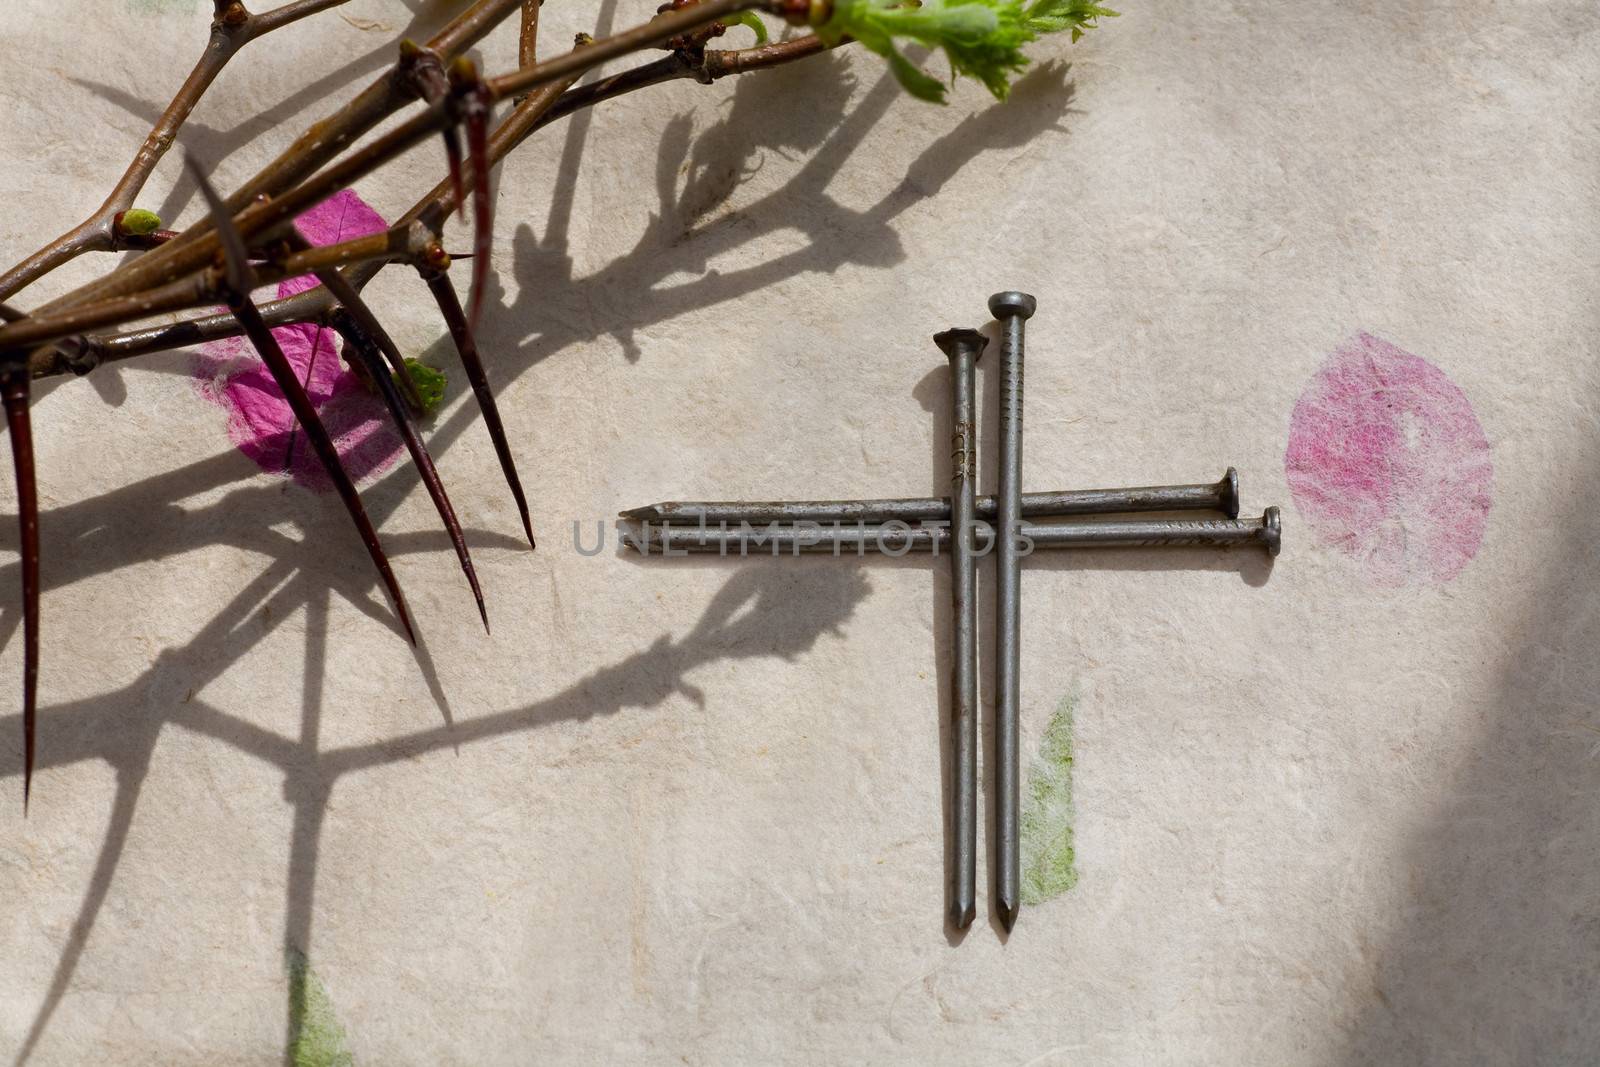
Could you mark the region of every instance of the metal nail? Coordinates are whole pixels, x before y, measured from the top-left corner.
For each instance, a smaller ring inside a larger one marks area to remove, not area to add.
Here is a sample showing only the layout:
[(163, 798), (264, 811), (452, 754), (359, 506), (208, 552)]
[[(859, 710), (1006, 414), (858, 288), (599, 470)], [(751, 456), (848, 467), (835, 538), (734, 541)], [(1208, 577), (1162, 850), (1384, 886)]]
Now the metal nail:
[[(658, 554), (717, 553), (733, 556), (790, 555), (802, 552), (860, 555), (873, 551), (898, 557), (913, 552), (943, 553), (951, 548), (951, 530), (944, 526), (909, 527), (903, 524), (822, 526), (777, 524), (765, 526), (660, 526), (644, 523), (638, 531), (624, 533), (627, 545)], [(1258, 547), (1275, 557), (1281, 546), (1281, 516), (1277, 507), (1269, 507), (1260, 518), (1193, 520), (1170, 519), (1068, 520), (1021, 523), (1018, 538), (1020, 547), (1031, 551), (1134, 547)], [(986, 522), (975, 522), (976, 555), (985, 556), (997, 542), (994, 530)]]
[(952, 542), (953, 657), (952, 684), (952, 835), (954, 843), (950, 890), (951, 921), (959, 930), (969, 927), (975, 915), (977, 832), (977, 559), (973, 537), (976, 470), (975, 368), (988, 340), (973, 329), (950, 329), (934, 336), (934, 340), (949, 359), (952, 379), (952, 482), (949, 508)]
[[(764, 525), (771, 522), (870, 523), (951, 521), (951, 499), (932, 497), (825, 501), (667, 501), (621, 512), (621, 518), (650, 523), (748, 523)], [(1234, 519), (1239, 513), (1238, 473), (1232, 467), (1215, 483), (1023, 493), (1020, 512), (1027, 518), (1058, 516), (1194, 510), (1219, 511)], [(996, 496), (982, 496), (975, 498), (975, 517), (993, 521), (997, 512)]]
[(999, 410), (999, 480), (997, 498), (998, 552), (996, 568), (996, 690), (995, 734), (996, 742), (996, 906), (1006, 931), (1013, 929), (1020, 905), (1019, 810), (1020, 787), (1018, 713), (1020, 702), (1020, 544), (1016, 532), (1021, 524), (1023, 409), (1024, 322), (1035, 313), (1036, 301), (1030, 294), (1010, 291), (993, 294), (988, 302), (989, 311), (1002, 325)]

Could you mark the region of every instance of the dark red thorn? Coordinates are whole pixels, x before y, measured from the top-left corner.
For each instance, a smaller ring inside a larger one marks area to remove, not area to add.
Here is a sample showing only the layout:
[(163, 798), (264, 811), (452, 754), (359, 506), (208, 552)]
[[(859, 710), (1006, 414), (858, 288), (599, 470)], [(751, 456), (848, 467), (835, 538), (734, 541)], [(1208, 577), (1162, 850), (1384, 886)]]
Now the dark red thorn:
[(267, 366), (333, 483), (384, 582), (408, 638), (415, 647), (417, 640), (404, 596), (354, 484), (339, 458), (337, 450), (294, 371), (254, 304), (245, 298), (229, 306)]
[(475, 599), (487, 634), (489, 627), (484, 600), (462, 529), (415, 422), (391, 377), (385, 371), (381, 357), (373, 340), (349, 314), (335, 316), (334, 323), (348, 345), (364, 363), (375, 381), (450, 538)]
[(459, 135), (455, 126), (447, 126), (443, 131), (443, 136), (453, 194), (456, 204), (457, 218), (464, 219), (466, 201), (462, 168), (462, 155)]
[(458, 297), (448, 277), (440, 271), (424, 270), (422, 275), (434, 297), (456, 347), (491, 438), (505, 478), (517, 505), (523, 526), (531, 549), (535, 547), (528, 505), (494, 396), (489, 386), (473, 332), (469, 327)]
[(412, 411), (421, 414), (424, 410), (424, 404), (409, 369), (397, 347), (351, 283), (336, 269), (316, 272), (315, 276), (354, 319), (365, 335), (377, 344), (399, 382), (401, 390)]
[(185, 154), (185, 165), (195, 180), (214, 218), (224, 259), (225, 280), (228, 287), (236, 297), (247, 300), (253, 285), (253, 276), (249, 263), (249, 258), (242, 236), (233, 224), (229, 211), (195, 157)]
[(24, 648), (24, 816), (28, 811), (36, 747), (36, 699), (39, 653), (39, 605), (40, 601), (38, 504), (29, 408), (30, 375), (26, 363), (7, 368), (0, 383), (14, 459), (18, 501), (23, 597)]
[(384, 582), (406, 634), (414, 647), (417, 641), (404, 596), (353, 483), (315, 409), (285, 355), (248, 296), (253, 281), (242, 240), (223, 201), (192, 156), (186, 162), (209, 209), (225, 259), (228, 306), (271, 373), (333, 483)]
[(487, 148), (487, 131), (490, 114), (490, 103), (486, 92), (480, 87), (469, 99), (465, 115), (466, 137), (473, 172), (474, 238), (468, 318), (469, 327), (474, 333), (479, 320), (492, 250), (493, 203), (490, 194), (490, 179)]

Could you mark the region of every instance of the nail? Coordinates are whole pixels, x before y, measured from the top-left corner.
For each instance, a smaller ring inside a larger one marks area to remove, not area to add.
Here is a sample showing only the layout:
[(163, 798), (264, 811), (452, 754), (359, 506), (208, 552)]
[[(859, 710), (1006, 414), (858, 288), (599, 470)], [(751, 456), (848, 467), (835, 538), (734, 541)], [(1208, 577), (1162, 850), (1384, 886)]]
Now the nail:
[(1020, 697), (1020, 545), (1015, 533), (1021, 525), (1024, 341), (1024, 321), (1035, 313), (1036, 301), (1031, 295), (1010, 290), (992, 295), (987, 305), (1002, 327), (999, 411), (999, 485), (997, 497), (998, 554), (996, 568), (996, 838), (997, 842), (996, 903), (1003, 926), (1011, 931), (1020, 905), (1018, 712)]
[[(800, 552), (856, 556), (870, 551), (895, 556), (916, 552), (946, 553), (952, 546), (950, 529), (944, 526), (909, 527), (903, 524), (840, 524), (830, 527), (773, 524), (746, 528), (714, 526), (658, 526), (646, 523), (637, 531), (624, 532), (625, 544), (655, 554), (718, 553), (731, 556), (790, 555)], [(1032, 550), (1074, 550), (1116, 547), (1258, 547), (1275, 557), (1281, 547), (1281, 517), (1278, 507), (1269, 507), (1260, 518), (1192, 520), (1171, 519), (1065, 520), (1020, 523), (1017, 540)], [(975, 553), (981, 558), (997, 540), (992, 527), (980, 520), (973, 525), (979, 541)]]
[[(953, 508), (948, 497), (849, 500), (777, 501), (668, 501), (620, 512), (620, 518), (655, 524), (709, 524), (746, 522), (764, 525), (771, 522), (871, 523), (951, 521)], [(1023, 493), (1021, 513), (1028, 518), (1061, 516), (1195, 510), (1218, 511), (1236, 519), (1239, 512), (1238, 472), (1232, 467), (1215, 483)], [(975, 517), (993, 521), (997, 512), (996, 496), (975, 497)]]
[(950, 505), (954, 656), (952, 676), (952, 833), (954, 844), (950, 891), (951, 922), (960, 930), (969, 927), (975, 915), (977, 788), (977, 641), (976, 555), (973, 542), (976, 466), (975, 397), (975, 368), (988, 340), (973, 329), (951, 329), (936, 335), (933, 339), (949, 359), (952, 379), (952, 479)]

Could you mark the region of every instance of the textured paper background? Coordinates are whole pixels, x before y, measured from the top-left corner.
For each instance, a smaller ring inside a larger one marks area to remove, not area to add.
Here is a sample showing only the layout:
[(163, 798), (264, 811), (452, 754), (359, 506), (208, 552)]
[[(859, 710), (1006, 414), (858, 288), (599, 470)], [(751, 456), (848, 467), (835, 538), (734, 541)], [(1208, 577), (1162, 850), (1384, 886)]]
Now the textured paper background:
[[(430, 439), (473, 544), (495, 631), (486, 638), (426, 498), (405, 472), (368, 488), (424, 636), (420, 659), (406, 647), (336, 502), (262, 474), (233, 448), (178, 352), (45, 387), (35, 406), (46, 549), (40, 758), (31, 817), (21, 820), (19, 716), (0, 715), (0, 1053), (32, 1063), (284, 1063), (292, 949), (305, 952), (358, 1064), (678, 1063), (1586, 1063), (1600, 1050), (1600, 844), (1595, 571), (1600, 17), (1590, 4), (1139, 2), (1075, 47), (1052, 41), (1004, 108), (964, 83), (944, 109), (909, 100), (872, 56), (844, 55), (709, 88), (685, 82), (640, 93), (548, 130), (503, 168), (495, 252), (500, 284), (482, 340), (535, 507), (540, 551), (518, 549), (516, 515), (459, 382)], [(940, 715), (948, 666), (948, 579), (930, 561), (651, 561), (575, 552), (571, 524), (665, 497), (916, 495), (945, 481), (947, 375), (930, 333), (984, 320), (983, 299), (1002, 286), (1031, 289), (1026, 482), (1032, 488), (1202, 480), (1238, 465), (1248, 511), (1284, 504), (1287, 549), (1271, 570), (1247, 554), (1100, 552), (1033, 559), (1024, 583), (1024, 748), (1031, 753), (1061, 698), (1076, 691), (1076, 888), (1025, 913), (1008, 943), (984, 916), (961, 944), (945, 932)], [(1363, 330), (1433, 363), (1469, 398), (1491, 446), (1493, 506), (1478, 557), (1451, 583), (1384, 588), (1295, 513), (1283, 468), (1291, 411), (1325, 357)], [(97, 205), (201, 47), (209, 5), (198, 0), (12, 1), (0, 13), (0, 257), (11, 262)], [(220, 79), (184, 134), (230, 188), (381, 69), (396, 33), (424, 34), (448, 5), (361, 0), (251, 48)], [(405, 347), (442, 356), (441, 329), (419, 284), (395, 272), (369, 290)], [(389, 218), (442, 172), (432, 143), (359, 188)], [(654, 7), (557, 3), (544, 8), (547, 49), (581, 29), (637, 23)], [(15, 555), (0, 571), (1, 681), (20, 691)], [(171, 159), (142, 201), (187, 225), (200, 211)], [(18, 300), (28, 307), (108, 263), (83, 260)], [(481, 49), (489, 70), (512, 64), (512, 32)]]

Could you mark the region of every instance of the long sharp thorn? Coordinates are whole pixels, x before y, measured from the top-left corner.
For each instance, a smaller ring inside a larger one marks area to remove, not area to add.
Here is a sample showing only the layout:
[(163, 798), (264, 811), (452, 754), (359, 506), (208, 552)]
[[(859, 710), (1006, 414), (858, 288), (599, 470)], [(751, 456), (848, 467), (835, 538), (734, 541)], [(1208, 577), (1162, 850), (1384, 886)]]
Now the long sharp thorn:
[(462, 529), (417, 427), (392, 379), (385, 369), (375, 345), (351, 316), (340, 316), (336, 321), (337, 327), (373, 377), (453, 544), (477, 605), (486, 633), (489, 628), (484, 600)]
[(465, 125), (473, 176), (474, 238), (468, 320), (469, 327), (474, 333), (479, 320), (492, 250), (493, 203), (490, 193), (490, 179), (487, 149), (487, 130), (490, 108), (486, 95), (480, 93), (467, 110)]
[(406, 401), (415, 412), (423, 412), (424, 405), (414, 380), (398, 348), (352, 284), (336, 269), (315, 272), (315, 276), (347, 311), (366, 336), (379, 348), (398, 382)]
[(40, 599), (38, 505), (29, 408), (29, 371), (24, 364), (8, 368), (4, 373), (0, 393), (3, 397), (14, 460), (19, 514), (24, 630), (24, 816), (28, 810), (36, 747), (36, 699), (39, 653), (39, 603)]
[(440, 271), (423, 270), (423, 277), (434, 297), (453, 340), (479, 406), (509, 488), (515, 500), (530, 548), (536, 547), (532, 531), (529, 508), (493, 393), (490, 388), (475, 340), (453, 286), (448, 277)]
[(248, 299), (254, 283), (246, 247), (240, 234), (232, 222), (230, 213), (202, 167), (193, 155), (186, 153), (184, 162), (202, 194), (214, 219), (224, 257), (225, 282), (236, 298)]
[(231, 309), (269, 369), (335, 486), (389, 592), (408, 639), (415, 646), (416, 637), (404, 596), (354, 484), (339, 458), (337, 450), (288, 360), (284, 355), (253, 303), (245, 299)]
[(443, 136), (453, 194), (456, 204), (456, 213), (458, 218), (464, 219), (466, 198), (464, 188), (462, 160), (462, 152), (459, 133), (455, 126), (447, 126), (443, 131)]
[(193, 158), (188, 156), (187, 164), (209, 208), (226, 258), (229, 284), (228, 306), (274, 378), (338, 492), (387, 589), (408, 639), (415, 647), (416, 637), (404, 596), (350, 476), (339, 459), (338, 452), (288, 360), (249, 297), (252, 276), (244, 256), (243, 243), (218, 193)]

